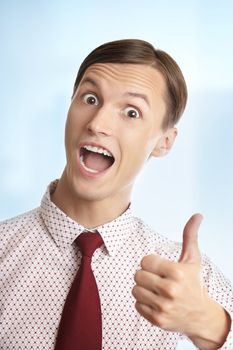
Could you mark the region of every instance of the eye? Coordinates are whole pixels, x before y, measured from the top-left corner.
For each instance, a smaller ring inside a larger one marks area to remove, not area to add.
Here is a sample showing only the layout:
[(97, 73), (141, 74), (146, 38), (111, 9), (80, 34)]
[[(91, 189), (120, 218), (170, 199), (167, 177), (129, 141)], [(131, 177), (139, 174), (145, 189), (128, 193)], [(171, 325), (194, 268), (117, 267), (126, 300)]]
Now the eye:
[(139, 118), (140, 116), (140, 111), (135, 108), (134, 108), (130, 106), (130, 107), (125, 108), (123, 112), (124, 115), (131, 118)]
[(83, 95), (83, 100), (86, 104), (93, 105), (98, 105), (99, 103), (98, 99), (95, 94), (89, 93)]

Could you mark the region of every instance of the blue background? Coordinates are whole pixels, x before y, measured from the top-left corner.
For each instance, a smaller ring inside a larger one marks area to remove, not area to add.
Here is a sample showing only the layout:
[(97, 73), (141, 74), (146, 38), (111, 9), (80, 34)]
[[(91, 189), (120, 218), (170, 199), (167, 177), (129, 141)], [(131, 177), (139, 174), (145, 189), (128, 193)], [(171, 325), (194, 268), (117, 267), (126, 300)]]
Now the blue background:
[[(133, 205), (135, 212), (157, 230), (176, 240), (181, 240), (183, 227), (188, 218), (195, 212), (200, 212), (205, 216), (200, 231), (200, 246), (231, 280), (233, 279), (232, 262), (233, 233), (232, 228), (233, 190), (233, 47), (232, 43), (233, 31), (232, 17), (233, 9), (233, 1), (166, 1), (145, 0), (141, 2), (129, 0), (111, 2), (107, 1), (22, 1), (1, 2), (0, 7), (0, 72), (1, 82), (0, 149), (0, 219), (5, 219), (38, 206), (48, 183), (52, 180), (59, 177), (65, 164), (65, 155), (63, 143), (64, 125), (72, 91), (72, 86), (80, 63), (93, 48), (107, 41), (123, 38), (140, 38), (151, 42), (155, 47), (165, 50), (173, 56), (181, 67), (186, 78), (189, 91), (189, 102), (183, 117), (179, 124), (179, 136), (171, 153), (166, 157), (150, 161), (138, 179), (133, 196)], [(193, 349), (192, 345), (181, 343), (179, 349)]]

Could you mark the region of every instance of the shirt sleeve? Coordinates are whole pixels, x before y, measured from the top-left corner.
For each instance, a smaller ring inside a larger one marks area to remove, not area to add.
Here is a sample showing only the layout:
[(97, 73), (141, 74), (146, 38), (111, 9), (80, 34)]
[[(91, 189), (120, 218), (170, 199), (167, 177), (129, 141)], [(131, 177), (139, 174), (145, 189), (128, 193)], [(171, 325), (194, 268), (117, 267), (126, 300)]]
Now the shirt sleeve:
[(232, 322), (233, 316), (233, 292), (231, 283), (215, 265), (211, 262), (209, 258), (203, 255), (203, 279), (206, 286), (209, 294), (211, 298), (221, 305), (228, 313), (231, 319), (231, 329), (229, 333), (225, 342), (221, 348), (221, 350), (233, 350), (233, 326)]

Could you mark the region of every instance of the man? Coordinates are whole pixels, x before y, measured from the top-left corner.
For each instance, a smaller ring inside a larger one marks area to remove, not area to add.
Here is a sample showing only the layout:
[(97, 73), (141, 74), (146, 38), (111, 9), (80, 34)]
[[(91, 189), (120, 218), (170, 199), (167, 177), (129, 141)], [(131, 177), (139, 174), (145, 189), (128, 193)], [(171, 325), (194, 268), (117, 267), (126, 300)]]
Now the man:
[[(154, 49), (149, 43), (139, 40), (121, 40), (102, 45), (89, 54), (80, 67), (76, 80), (66, 123), (65, 140), (67, 163), (61, 178), (50, 185), (39, 208), (15, 218), (2, 223), (0, 229), (3, 244), (1, 308), (1, 349), (71, 349), (72, 345), (60, 345), (66, 336), (66, 344), (82, 325), (82, 321), (74, 327), (72, 321), (74, 307), (69, 307), (66, 320), (62, 322), (71, 288), (75, 283), (75, 276), (81, 264), (82, 249), (75, 244), (77, 238), (87, 231), (99, 234), (103, 242), (93, 255), (91, 266), (96, 282), (100, 303), (101, 345), (89, 345), (93, 337), (85, 335), (82, 345), (76, 345), (80, 349), (175, 349), (180, 339), (187, 336), (199, 349), (233, 349), (231, 319), (233, 304), (230, 284), (205, 256), (200, 256), (197, 239), (197, 232), (202, 218), (200, 214), (194, 214), (185, 226), (182, 245), (172, 242), (150, 229), (139, 219), (133, 216), (130, 209), (130, 199), (135, 178), (148, 159), (165, 155), (171, 149), (177, 134), (176, 125), (185, 107), (187, 94), (184, 78), (175, 61), (165, 52)], [(90, 300), (86, 301), (84, 294), (83, 302), (87, 311)]]

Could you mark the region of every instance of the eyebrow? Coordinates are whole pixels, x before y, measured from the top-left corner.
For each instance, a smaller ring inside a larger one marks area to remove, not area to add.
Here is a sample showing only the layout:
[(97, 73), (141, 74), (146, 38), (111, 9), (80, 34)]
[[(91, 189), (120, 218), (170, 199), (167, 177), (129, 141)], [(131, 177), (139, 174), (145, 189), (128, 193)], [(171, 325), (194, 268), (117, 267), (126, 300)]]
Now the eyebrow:
[(145, 103), (146, 101), (146, 103), (150, 108), (150, 104), (148, 99), (146, 95), (144, 94), (133, 92), (128, 92), (123, 95), (127, 96), (134, 97), (142, 99)]
[[(127, 92), (122, 95), (125, 96), (126, 96), (138, 98), (142, 99), (150, 108), (150, 103), (147, 96), (145, 94), (134, 92)], [(90, 77), (86, 77), (81, 81), (80, 85), (82, 85), (88, 83), (93, 85), (94, 86), (99, 88), (99, 86), (98, 82)]]
[(86, 83), (89, 83), (97, 87), (99, 87), (98, 83), (93, 79), (89, 77), (85, 77), (81, 82), (80, 85), (82, 85)]

